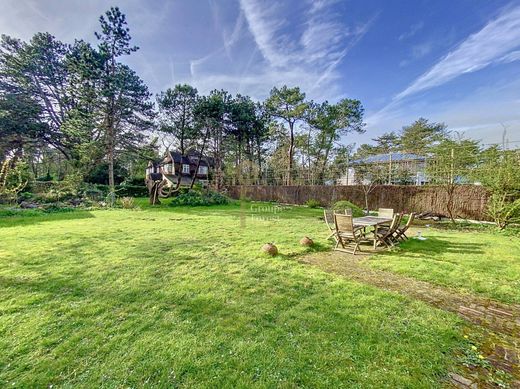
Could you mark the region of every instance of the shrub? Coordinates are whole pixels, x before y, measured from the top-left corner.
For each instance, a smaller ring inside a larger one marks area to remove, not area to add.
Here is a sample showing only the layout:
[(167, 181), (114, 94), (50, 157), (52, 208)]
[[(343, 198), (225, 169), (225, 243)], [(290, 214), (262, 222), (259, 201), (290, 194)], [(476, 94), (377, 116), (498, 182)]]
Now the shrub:
[(225, 196), (217, 192), (207, 191), (209, 192), (201, 192), (192, 190), (186, 193), (182, 193), (177, 196), (173, 198), (170, 204), (172, 206), (199, 206), (220, 205), (229, 204), (229, 199)]
[(488, 200), (487, 209), (487, 213), (493, 220), (499, 229), (502, 230), (511, 224), (515, 224), (520, 222), (520, 197), (514, 200), (510, 200), (507, 195), (505, 195), (498, 193), (493, 193)]
[(107, 193), (103, 190), (100, 189), (95, 186), (87, 186), (83, 191), (83, 196), (88, 199), (92, 201), (99, 201), (103, 200), (106, 196)]
[(343, 210), (348, 208), (352, 209), (352, 213), (354, 217), (359, 217), (364, 216), (364, 213), (362, 209), (349, 201), (343, 200), (344, 201), (340, 201), (336, 202), (333, 206), (334, 211), (343, 211)]
[(16, 200), (19, 193), (24, 190), (29, 180), (28, 169), (27, 164), (21, 160), (17, 162), (7, 158), (0, 166), (0, 201), (10, 202)]
[(0, 218), (5, 217), (27, 216), (38, 216), (42, 214), (44, 212), (40, 209), (32, 209), (10, 208), (3, 208), (5, 209), (0, 209)]
[(30, 192), (20, 192), (22, 193), (18, 193), (18, 195), (17, 202), (20, 203), (24, 201), (32, 200), (34, 198), (34, 194)]
[(52, 203), (43, 206), (43, 211), (46, 213), (62, 213), (71, 212), (75, 211), (75, 208), (66, 205), (62, 203)]
[(471, 172), (475, 178), (490, 192), (490, 196), (487, 206), (487, 213), (495, 223), (500, 230), (505, 229), (508, 225), (520, 222), (520, 151), (516, 150), (502, 150), (492, 147), (482, 153), (483, 163)]
[(122, 197), (119, 201), (121, 205), (124, 209), (132, 209), (136, 207), (136, 205), (133, 197)]
[(317, 200), (313, 199), (310, 199), (305, 202), (305, 205), (310, 208), (317, 208), (321, 206), (320, 202)]
[(147, 197), (149, 193), (148, 194), (148, 189), (144, 183), (144, 179), (141, 185), (137, 185), (123, 184), (115, 187), (118, 196), (131, 197)]
[(210, 201), (213, 204), (218, 205), (222, 205), (229, 204), (230, 202), (229, 198), (226, 196), (220, 193), (212, 191), (208, 191), (210, 192), (205, 192), (207, 193), (207, 197)]

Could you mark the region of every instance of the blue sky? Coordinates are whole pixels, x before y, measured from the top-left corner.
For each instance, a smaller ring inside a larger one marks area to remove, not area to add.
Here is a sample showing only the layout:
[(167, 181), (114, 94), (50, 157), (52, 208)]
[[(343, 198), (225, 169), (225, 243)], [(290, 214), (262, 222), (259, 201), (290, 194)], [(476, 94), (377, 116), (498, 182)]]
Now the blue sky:
[(466, 136), (481, 139), (486, 143), (500, 142), (505, 127), (510, 141), (520, 141), (520, 1), (470, 0), (415, 0), (411, 1), (383, 0), (348, 1), (334, 0), (294, 0), (282, 1), (244, 0), (192, 0), (160, 1), (130, 0), (117, 3), (100, 0), (83, 1), (35, 0), (3, 0), (0, 18), (0, 32), (26, 39), (38, 31), (48, 31), (61, 40), (72, 42), (75, 37), (94, 41), (93, 31), (98, 30), (98, 16), (112, 5), (117, 5), (126, 13), (134, 41), (141, 49), (126, 60), (148, 84), (152, 92), (156, 93), (178, 83), (190, 83), (204, 93), (216, 88), (248, 94), (257, 99), (264, 99), (274, 85), (299, 85), (311, 99), (335, 101), (343, 97), (360, 98), (366, 110), (367, 134), (349, 136), (346, 142), (364, 142), (386, 131), (399, 129), (421, 116), (448, 124), (450, 129), (464, 132)]

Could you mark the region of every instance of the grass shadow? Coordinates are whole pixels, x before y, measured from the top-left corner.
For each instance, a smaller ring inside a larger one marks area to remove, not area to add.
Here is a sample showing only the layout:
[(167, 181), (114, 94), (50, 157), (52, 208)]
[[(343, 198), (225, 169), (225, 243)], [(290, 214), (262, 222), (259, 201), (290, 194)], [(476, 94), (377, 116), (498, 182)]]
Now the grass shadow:
[(486, 244), (473, 242), (472, 243), (454, 242), (454, 241), (436, 237), (429, 237), (425, 240), (419, 240), (412, 238), (400, 244), (396, 250), (385, 252), (385, 254), (398, 256), (408, 252), (428, 256), (434, 256), (437, 254), (447, 253), (458, 254), (483, 254), (485, 245)]

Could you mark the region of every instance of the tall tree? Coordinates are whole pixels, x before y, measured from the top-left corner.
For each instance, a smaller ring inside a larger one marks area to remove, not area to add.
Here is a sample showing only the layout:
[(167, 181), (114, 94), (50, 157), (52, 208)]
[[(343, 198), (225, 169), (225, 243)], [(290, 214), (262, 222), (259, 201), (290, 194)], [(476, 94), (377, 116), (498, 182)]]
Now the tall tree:
[(430, 123), (426, 118), (420, 118), (410, 125), (403, 127), (399, 139), (399, 147), (401, 152), (413, 153), (423, 155), (429, 151), (429, 149), (437, 144), (441, 141), (446, 138), (447, 134), (446, 125), (443, 123)]
[(378, 153), (390, 153), (398, 150), (400, 143), (400, 137), (393, 131), (382, 134), (381, 136), (372, 139), (376, 144), (377, 150), (378, 148)]
[(132, 142), (138, 139), (139, 133), (151, 125), (153, 104), (149, 101), (150, 95), (146, 86), (138, 76), (128, 66), (118, 63), (118, 58), (136, 51), (139, 47), (130, 45), (131, 38), (125, 16), (117, 7), (113, 7), (99, 18), (101, 26), (101, 32), (95, 34), (99, 41), (98, 49), (101, 57), (101, 88), (103, 121), (101, 125), (104, 134), (110, 192), (114, 194), (114, 162), (116, 149), (119, 142)]
[(263, 108), (261, 105), (254, 102), (247, 96), (237, 95), (231, 102), (229, 106), (229, 114), (230, 124), (228, 133), (229, 135), (229, 144), (231, 152), (234, 156), (234, 160), (235, 178), (239, 180), (243, 176), (249, 180), (258, 178), (261, 170), (262, 157), (261, 156), (262, 150), (261, 149), (266, 136), (266, 122)]
[(28, 43), (3, 35), (0, 44), (0, 72), (3, 91), (8, 90), (12, 93), (24, 96), (40, 107), (40, 121), (46, 125), (47, 131), (41, 134), (45, 141), (61, 152), (68, 159), (74, 158), (75, 146), (82, 142), (77, 137), (63, 130), (63, 125), (69, 118), (69, 112), (76, 104), (76, 99), (71, 90), (71, 76), (66, 59), (71, 50), (69, 46), (57, 40), (51, 35), (47, 33), (36, 33)]
[(314, 142), (315, 166), (318, 173), (319, 180), (322, 181), (332, 153), (334, 149), (335, 143), (339, 141), (340, 137), (354, 131), (359, 133), (363, 132), (363, 108), (359, 100), (344, 99), (335, 104), (329, 104), (327, 101), (319, 105), (315, 105), (311, 111), (309, 122), (310, 126), (317, 130)]
[(16, 161), (22, 157), (25, 149), (30, 146), (40, 142), (47, 130), (46, 125), (41, 122), (41, 111), (39, 106), (28, 96), (22, 94), (10, 93), (4, 93), (4, 91), (0, 91), (0, 162), (7, 159), (9, 157)]
[(172, 89), (170, 88), (165, 91), (160, 93), (157, 97), (159, 112), (159, 130), (165, 133), (173, 135), (177, 141), (179, 150), (183, 156), (186, 152), (190, 142), (196, 134), (194, 115), (194, 109), (197, 102), (198, 94), (197, 89), (187, 84), (182, 85), (178, 84)]
[(217, 190), (221, 189), (223, 185), (223, 164), (224, 140), (230, 125), (229, 112), (229, 107), (231, 100), (229, 93), (223, 90), (212, 90), (208, 96), (204, 96), (198, 100), (194, 112), (195, 120), (200, 133), (199, 138), (201, 139), (200, 154), (202, 155), (206, 149), (210, 149), (215, 163), (215, 170), (214, 185)]
[(298, 87), (290, 88), (284, 86), (281, 88), (273, 88), (265, 103), (268, 111), (273, 118), (280, 121), (286, 125), (287, 137), (288, 141), (287, 160), (286, 184), (291, 186), (292, 180), (295, 146), (295, 126), (298, 121), (304, 120), (307, 116), (309, 105), (305, 100), (305, 93), (301, 92)]

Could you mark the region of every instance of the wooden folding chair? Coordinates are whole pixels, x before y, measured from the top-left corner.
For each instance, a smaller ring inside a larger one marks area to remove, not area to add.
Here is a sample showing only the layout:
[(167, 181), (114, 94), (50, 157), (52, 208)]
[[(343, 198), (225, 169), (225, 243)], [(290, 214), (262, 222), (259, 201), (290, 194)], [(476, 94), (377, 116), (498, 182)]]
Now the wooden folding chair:
[(394, 210), (389, 208), (379, 208), (378, 211), (378, 217), (393, 218), (394, 216)]
[(324, 209), (324, 220), (330, 232), (329, 236), (326, 238), (328, 239), (335, 238), (333, 239), (337, 242), (336, 230), (335, 226), (334, 217), (334, 213), (345, 213), (343, 214), (348, 215), (352, 216), (352, 209), (350, 208), (346, 208), (340, 211), (335, 211), (331, 209)]
[(330, 209), (324, 209), (324, 220), (330, 232), (329, 237), (328, 235), (327, 239), (335, 238), (333, 239), (337, 242), (338, 240), (336, 234), (335, 224), (334, 219), (334, 211)]
[(359, 248), (360, 243), (364, 241), (369, 241), (365, 235), (362, 226), (355, 227), (353, 223), (353, 217), (350, 215), (338, 214), (334, 214), (334, 219), (336, 232), (337, 242), (334, 250), (350, 253), (355, 255)]
[(386, 247), (390, 247), (394, 245), (393, 235), (394, 235), (397, 229), (402, 218), (402, 214), (395, 214), (389, 227), (387, 228), (379, 228), (374, 231), (374, 238), (376, 241), (376, 246), (381, 243), (385, 245)]
[(410, 213), (406, 224), (402, 227), (398, 227), (396, 230), (395, 235), (395, 239), (399, 240), (404, 241), (408, 239), (408, 237), (406, 234), (406, 232), (412, 224), (415, 218), (416, 214), (417, 213)]

